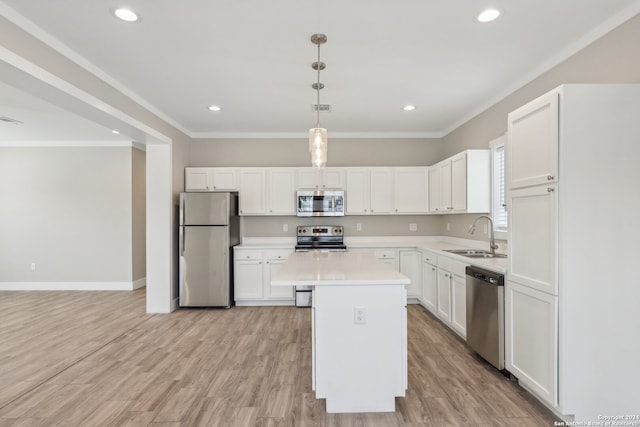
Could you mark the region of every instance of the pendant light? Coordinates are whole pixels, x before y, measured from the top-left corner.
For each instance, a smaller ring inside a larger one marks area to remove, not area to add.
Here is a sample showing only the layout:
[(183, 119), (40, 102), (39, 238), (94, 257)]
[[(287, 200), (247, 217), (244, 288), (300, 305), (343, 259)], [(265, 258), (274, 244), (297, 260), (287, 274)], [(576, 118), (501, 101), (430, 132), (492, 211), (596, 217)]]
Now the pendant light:
[(320, 81), (320, 71), (326, 68), (326, 64), (320, 61), (320, 46), (327, 42), (327, 36), (323, 34), (313, 34), (311, 38), (312, 43), (317, 45), (318, 55), (317, 62), (312, 63), (312, 68), (317, 71), (317, 82), (312, 85), (312, 88), (316, 90), (317, 97), (316, 112), (317, 118), (316, 127), (309, 129), (309, 150), (311, 157), (312, 166), (318, 168), (326, 166), (328, 146), (327, 135), (327, 131), (320, 126), (320, 91), (325, 86)]

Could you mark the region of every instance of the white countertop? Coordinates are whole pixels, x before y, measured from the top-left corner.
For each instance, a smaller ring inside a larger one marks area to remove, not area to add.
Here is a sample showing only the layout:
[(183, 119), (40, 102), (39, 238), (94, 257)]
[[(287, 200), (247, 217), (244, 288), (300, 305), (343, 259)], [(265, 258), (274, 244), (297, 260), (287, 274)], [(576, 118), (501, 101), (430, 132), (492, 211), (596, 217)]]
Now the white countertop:
[(311, 251), (307, 252), (293, 252), (286, 261), (272, 278), (271, 285), (276, 286), (310, 285), (314, 286), (329, 285), (386, 285), (390, 284), (405, 285), (410, 284), (410, 279), (388, 265), (374, 257), (370, 252), (324, 252)]
[[(442, 236), (381, 236), (357, 237), (345, 236), (345, 243), (350, 249), (377, 248), (411, 248), (430, 251), (440, 256), (445, 256), (467, 264), (489, 269), (499, 273), (506, 274), (508, 262), (506, 258), (483, 259), (471, 258), (446, 252), (447, 249), (460, 249), (467, 248), (488, 250), (488, 242)], [(257, 249), (295, 249), (295, 238), (244, 238), (241, 245), (236, 246), (236, 248)]]

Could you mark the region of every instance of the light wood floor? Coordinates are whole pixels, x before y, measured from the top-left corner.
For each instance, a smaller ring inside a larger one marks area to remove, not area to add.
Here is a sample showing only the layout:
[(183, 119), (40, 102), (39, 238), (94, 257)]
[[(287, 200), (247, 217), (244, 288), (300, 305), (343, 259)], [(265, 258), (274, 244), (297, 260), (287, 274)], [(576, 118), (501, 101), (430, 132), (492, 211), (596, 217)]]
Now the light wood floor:
[(406, 397), (397, 399), (397, 412), (385, 414), (325, 414), (323, 400), (317, 400), (311, 390), (310, 314), (308, 309), (289, 307), (237, 307), (227, 310), (180, 310), (168, 315), (145, 315), (144, 289), (133, 292), (0, 292), (0, 426), (356, 426), (551, 426), (556, 419), (521, 389), (471, 353), (462, 341), (419, 306), (409, 306), (409, 387)]

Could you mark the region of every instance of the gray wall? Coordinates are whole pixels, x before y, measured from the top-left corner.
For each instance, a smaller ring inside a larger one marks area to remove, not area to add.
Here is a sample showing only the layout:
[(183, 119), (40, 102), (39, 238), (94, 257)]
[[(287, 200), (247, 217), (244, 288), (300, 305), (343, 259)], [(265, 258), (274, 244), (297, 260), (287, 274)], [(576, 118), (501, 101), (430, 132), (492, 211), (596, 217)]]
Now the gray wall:
[[(242, 235), (250, 237), (284, 237), (295, 238), (297, 225), (340, 225), (344, 226), (345, 237), (362, 236), (395, 236), (404, 235), (408, 236), (427, 235), (436, 235), (440, 234), (441, 222), (440, 216), (414, 215), (400, 216), (347, 216), (336, 218), (299, 218), (294, 216), (242, 217)], [(417, 231), (409, 231), (409, 223), (417, 224)], [(288, 224), (288, 232), (283, 231), (283, 224)], [(357, 231), (357, 223), (361, 224), (362, 231)]]
[[(133, 229), (140, 225), (139, 221), (133, 227), (132, 147), (5, 147), (0, 149), (0, 193), (2, 200), (0, 207), (0, 282), (129, 282), (133, 280), (132, 269), (133, 249), (139, 236), (133, 237)], [(35, 272), (29, 268), (32, 262), (37, 264)], [(139, 158), (135, 161), (139, 170)], [(136, 193), (144, 190), (138, 187)]]
[[(285, 166), (310, 166), (310, 155), (308, 151), (308, 140), (298, 139), (195, 139), (190, 144), (190, 166), (262, 166), (266, 167)], [(442, 157), (442, 144), (440, 139), (333, 139), (329, 134), (328, 166), (425, 166), (438, 162)]]

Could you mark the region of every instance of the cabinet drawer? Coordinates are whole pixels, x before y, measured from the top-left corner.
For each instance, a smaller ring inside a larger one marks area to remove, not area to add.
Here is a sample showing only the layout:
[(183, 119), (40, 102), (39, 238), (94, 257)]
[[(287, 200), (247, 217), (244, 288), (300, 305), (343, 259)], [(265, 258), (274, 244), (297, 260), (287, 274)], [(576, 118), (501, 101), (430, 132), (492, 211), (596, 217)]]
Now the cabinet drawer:
[(442, 269), (447, 271), (455, 275), (463, 277), (465, 276), (465, 269), (467, 265), (463, 262), (452, 259), (445, 256), (437, 256), (437, 266)]
[(435, 265), (437, 264), (437, 255), (431, 252), (428, 252), (423, 250), (422, 253), (422, 261), (430, 264)]
[(376, 258), (383, 259), (395, 259), (396, 257), (396, 250), (390, 249), (376, 249), (372, 252)]
[(281, 249), (277, 250), (264, 250), (263, 252), (265, 260), (266, 259), (277, 259), (286, 260), (293, 251), (292, 249), (285, 249), (279, 250)]
[(439, 268), (450, 272), (451, 270), (451, 265), (452, 259), (445, 256), (437, 256), (437, 267)]
[(465, 270), (467, 265), (467, 264), (464, 263), (459, 261), (453, 260), (451, 260), (450, 268), (450, 272), (453, 274), (464, 278), (466, 274)]
[(262, 251), (258, 249), (237, 249), (239, 250), (234, 250), (234, 254), (235, 260), (262, 260)]

